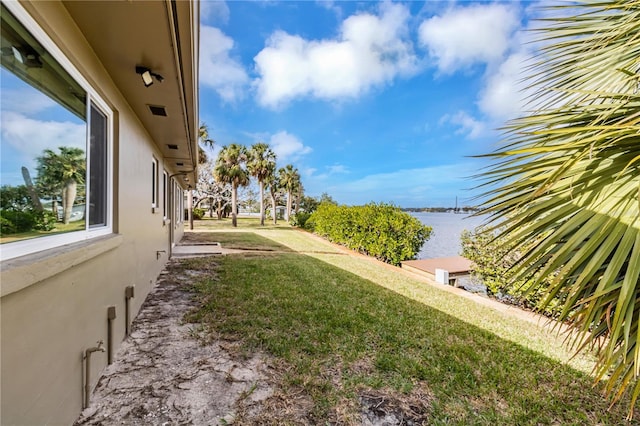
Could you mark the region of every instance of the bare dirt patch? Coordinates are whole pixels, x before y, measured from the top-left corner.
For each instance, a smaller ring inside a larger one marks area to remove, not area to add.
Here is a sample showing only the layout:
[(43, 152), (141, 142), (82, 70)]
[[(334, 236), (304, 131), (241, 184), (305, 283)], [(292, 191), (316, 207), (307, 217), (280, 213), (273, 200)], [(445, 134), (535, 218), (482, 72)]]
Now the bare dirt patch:
[(400, 394), (392, 389), (382, 389), (378, 390), (368, 389), (359, 392), (360, 403), (362, 408), (361, 414), (362, 426), (369, 426), (404, 425), (410, 426), (428, 424), (431, 403), (432, 397), (428, 391), (418, 388), (412, 391), (409, 395)]
[(237, 356), (229, 346), (215, 341), (204, 344), (199, 337), (199, 324), (184, 324), (182, 318), (199, 303), (189, 289), (189, 282), (210, 271), (183, 270), (180, 261), (170, 262), (146, 300), (132, 327), (132, 333), (123, 343), (116, 355), (114, 363), (106, 368), (93, 394), (90, 407), (85, 409), (77, 421), (76, 425), (145, 424), (184, 424), (211, 425), (232, 423), (241, 404), (243, 411), (252, 410), (259, 413), (258, 403), (270, 397), (274, 391), (266, 358), (258, 353), (248, 358)]

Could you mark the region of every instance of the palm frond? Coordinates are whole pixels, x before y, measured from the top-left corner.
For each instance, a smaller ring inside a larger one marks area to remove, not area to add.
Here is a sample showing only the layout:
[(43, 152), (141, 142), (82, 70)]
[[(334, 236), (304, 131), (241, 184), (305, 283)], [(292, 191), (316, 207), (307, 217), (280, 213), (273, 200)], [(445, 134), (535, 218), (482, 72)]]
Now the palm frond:
[(573, 343), (578, 350), (588, 346), (600, 348), (596, 374), (598, 380), (608, 379), (605, 389), (615, 402), (631, 387), (632, 411), (640, 392), (640, 327), (640, 1), (614, 1), (588, 2), (558, 7), (568, 15), (546, 20), (539, 32), (543, 48), (531, 71), (530, 85), (537, 89), (536, 98), (543, 99), (537, 110), (508, 124), (502, 148), (486, 156), (494, 158), (494, 165), (483, 173), (483, 186), (491, 188), (485, 195), (484, 210), (503, 231), (502, 237), (517, 249), (536, 243), (522, 255), (516, 266), (514, 280), (536, 276), (540, 285), (543, 278), (553, 277), (546, 304), (560, 294), (565, 302), (560, 318), (570, 323), (576, 331)]

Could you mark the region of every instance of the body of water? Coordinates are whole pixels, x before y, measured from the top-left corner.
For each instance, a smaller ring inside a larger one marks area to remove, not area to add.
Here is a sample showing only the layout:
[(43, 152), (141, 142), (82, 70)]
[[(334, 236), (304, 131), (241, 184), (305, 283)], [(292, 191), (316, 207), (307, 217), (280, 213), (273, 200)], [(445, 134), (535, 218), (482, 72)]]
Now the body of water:
[(485, 217), (473, 217), (464, 214), (444, 213), (416, 213), (410, 213), (424, 224), (433, 228), (430, 239), (426, 242), (417, 256), (418, 259), (455, 256), (460, 255), (461, 249), (460, 235), (464, 229), (472, 231), (483, 223)]

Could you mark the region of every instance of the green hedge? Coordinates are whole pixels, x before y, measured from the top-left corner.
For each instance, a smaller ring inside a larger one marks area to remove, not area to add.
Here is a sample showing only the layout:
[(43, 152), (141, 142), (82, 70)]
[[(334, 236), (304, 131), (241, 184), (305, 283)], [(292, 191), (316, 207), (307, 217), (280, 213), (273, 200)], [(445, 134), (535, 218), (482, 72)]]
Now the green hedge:
[(363, 206), (340, 206), (330, 203), (321, 203), (317, 210), (306, 221), (305, 228), (309, 229), (333, 242), (337, 243), (395, 265), (399, 265), (401, 261), (413, 259), (431, 235), (432, 228), (424, 225), (416, 218), (392, 205), (371, 203)]
[(299, 212), (296, 214), (291, 216), (290, 225), (302, 228), (307, 228), (307, 222), (310, 217), (312, 213), (304, 212)]
[(31, 230), (49, 231), (54, 229), (56, 221), (55, 213), (48, 211), (38, 211), (27, 209), (23, 211), (9, 210), (0, 210), (0, 230), (2, 235), (33, 231)]

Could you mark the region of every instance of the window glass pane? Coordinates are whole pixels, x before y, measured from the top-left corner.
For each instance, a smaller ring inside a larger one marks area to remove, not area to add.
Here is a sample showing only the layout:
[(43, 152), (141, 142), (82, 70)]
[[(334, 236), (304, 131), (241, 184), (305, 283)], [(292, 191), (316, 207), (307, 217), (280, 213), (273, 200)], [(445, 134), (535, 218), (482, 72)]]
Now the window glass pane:
[(6, 243), (71, 231), (85, 230), (86, 160), (87, 121), (86, 116), (86, 105), (87, 93), (51, 55), (13, 16), (2, 4), (0, 52), (1, 63), (0, 76), (0, 118), (1, 122), (0, 157), (0, 243)]
[(107, 134), (107, 119), (105, 115), (92, 104), (91, 107), (90, 123), (89, 178), (90, 182), (89, 187), (89, 223), (90, 227), (103, 226), (107, 225), (107, 193), (108, 181), (107, 164), (108, 154), (107, 149), (108, 145)]
[(157, 182), (158, 176), (157, 178), (158, 170), (158, 163), (157, 161), (154, 157), (152, 160), (152, 207), (156, 207), (157, 205)]
[(167, 210), (168, 190), (168, 186), (167, 184), (168, 176), (166, 172), (163, 172), (163, 215), (165, 219), (167, 216)]

